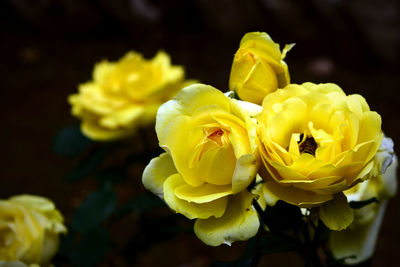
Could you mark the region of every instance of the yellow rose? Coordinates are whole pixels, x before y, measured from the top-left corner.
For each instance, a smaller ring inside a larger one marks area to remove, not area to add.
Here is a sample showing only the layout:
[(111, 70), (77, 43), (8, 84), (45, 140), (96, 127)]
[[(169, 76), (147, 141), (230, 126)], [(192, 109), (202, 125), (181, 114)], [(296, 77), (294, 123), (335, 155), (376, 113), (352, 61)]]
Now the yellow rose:
[(283, 60), (288, 52), (295, 44), (286, 45), (282, 52), (279, 47), (279, 44), (275, 43), (267, 33), (259, 32), (251, 32), (244, 35), (240, 43), (240, 46), (235, 55), (232, 66), (229, 84), (230, 90), (235, 91), (242, 100), (248, 101), (253, 103), (260, 104), (265, 96), (279, 88), (283, 88), (290, 83), (290, 78), (287, 65)]
[(140, 53), (129, 52), (117, 62), (103, 61), (95, 65), (93, 72), (93, 80), (79, 86), (79, 93), (70, 95), (68, 100), (72, 107), (72, 115), (82, 119), (81, 130), (85, 135), (94, 140), (106, 141), (125, 137), (134, 133), (137, 128), (154, 122), (158, 107), (163, 103), (171, 98), (185, 85), (184, 78), (184, 67), (171, 65), (169, 56), (165, 52), (160, 52), (151, 60), (144, 59)]
[(355, 211), (355, 215), (353, 223), (345, 230), (341, 231), (332, 231), (330, 236), (329, 243), (334, 257), (338, 259), (346, 258), (345, 264), (356, 264), (366, 260), (372, 256), (379, 231), (386, 207), (389, 198), (395, 195), (397, 188), (397, 178), (396, 173), (398, 162), (393, 150), (393, 141), (389, 138), (384, 138), (380, 148), (374, 159), (376, 162), (374, 170), (375, 175), (369, 179), (344, 192), (349, 201), (364, 201), (374, 197), (378, 199), (379, 203), (371, 203)]
[(65, 233), (66, 229), (64, 225), (62, 216), (51, 201), (43, 197), (28, 195), (19, 195), (6, 200), (0, 200), (0, 261), (20, 261), (26, 264), (38, 264), (46, 266), (57, 251), (59, 242), (59, 233)]
[(156, 131), (160, 146), (167, 152), (150, 161), (143, 174), (143, 182), (145, 187), (162, 198), (171, 209), (186, 216), (190, 219), (196, 219), (194, 229), (197, 236), (208, 245), (217, 246), (223, 243), (228, 244), (237, 240), (245, 240), (255, 235), (259, 226), (259, 221), (256, 213), (251, 206), (254, 196), (245, 189), (254, 180), (259, 164), (257, 153), (255, 121), (250, 117), (260, 112), (261, 106), (229, 98), (218, 90), (210, 86), (202, 84), (196, 84), (185, 88), (174, 99), (163, 104), (158, 111), (156, 123)]
[(373, 159), (381, 143), (383, 135), (381, 129), (381, 116), (375, 112), (371, 111), (364, 98), (359, 95), (346, 95), (341, 88), (334, 84), (321, 84), (305, 83), (301, 85), (292, 84), (266, 96), (263, 102), (263, 111), (258, 117), (258, 133), (261, 141), (260, 152), (264, 165), (268, 171), (262, 174), (264, 181), (264, 195), (268, 204), (273, 205), (278, 199), (302, 207), (314, 207), (325, 203), (319, 210), (319, 215), (322, 221), (332, 230), (342, 230), (353, 220), (353, 214), (348, 205), (346, 198), (341, 192), (350, 188), (360, 182), (369, 178), (373, 172), (375, 163)]

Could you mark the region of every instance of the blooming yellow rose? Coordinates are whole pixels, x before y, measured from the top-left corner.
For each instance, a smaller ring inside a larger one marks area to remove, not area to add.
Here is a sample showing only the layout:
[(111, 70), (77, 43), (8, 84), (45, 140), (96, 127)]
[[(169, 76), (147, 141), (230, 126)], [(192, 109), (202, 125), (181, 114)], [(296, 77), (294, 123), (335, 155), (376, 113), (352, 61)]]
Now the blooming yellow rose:
[(260, 104), (265, 96), (279, 88), (283, 88), (290, 83), (290, 78), (287, 65), (283, 60), (288, 52), (295, 44), (286, 45), (282, 52), (279, 47), (279, 44), (275, 43), (267, 33), (259, 32), (251, 32), (244, 35), (240, 43), (240, 46), (235, 55), (232, 66), (229, 84), (230, 90), (235, 91), (242, 100), (248, 101), (253, 103)]
[(171, 98), (185, 85), (184, 78), (184, 67), (171, 65), (169, 56), (165, 52), (160, 52), (151, 60), (144, 59), (140, 53), (129, 52), (117, 62), (103, 61), (95, 65), (93, 73), (93, 80), (79, 86), (79, 93), (70, 95), (68, 100), (72, 107), (72, 115), (82, 119), (81, 129), (83, 133), (93, 140), (111, 140), (129, 136), (139, 127), (154, 122), (157, 110), (160, 105)]
[(263, 102), (263, 111), (258, 117), (258, 133), (261, 141), (260, 150), (265, 168), (269, 171), (262, 174), (264, 181), (264, 195), (268, 204), (272, 205), (279, 199), (301, 207), (312, 207), (325, 203), (319, 210), (319, 215), (322, 221), (332, 230), (342, 230), (353, 220), (353, 214), (348, 205), (346, 198), (341, 192), (372, 176), (375, 163), (373, 159), (381, 143), (383, 135), (381, 129), (381, 116), (375, 112), (371, 111), (364, 98), (359, 95), (346, 95), (341, 88), (334, 84), (321, 84), (305, 83), (301, 85), (292, 84), (266, 96)]
[(167, 102), (161, 106), (158, 112), (156, 122), (156, 131), (160, 146), (167, 152), (150, 161), (143, 174), (143, 182), (145, 187), (162, 198), (171, 209), (186, 216), (190, 219), (196, 219), (194, 229), (197, 236), (208, 245), (216, 246), (224, 243), (228, 244), (237, 240), (245, 240), (255, 235), (259, 226), (259, 221), (256, 213), (251, 206), (254, 196), (245, 189), (254, 180), (259, 164), (257, 153), (255, 121), (250, 117), (260, 112), (261, 106), (229, 98), (218, 90), (210, 86), (202, 84), (196, 84), (185, 88), (174, 99)]
[(38, 264), (46, 266), (57, 251), (59, 242), (59, 233), (65, 233), (66, 229), (64, 225), (62, 216), (51, 201), (43, 197), (28, 195), (19, 195), (6, 200), (0, 200), (0, 261), (20, 261), (26, 264)]
[(389, 138), (384, 138), (380, 147), (374, 159), (376, 163), (372, 172), (374, 176), (363, 182), (344, 192), (349, 201), (364, 201), (374, 197), (378, 199), (379, 203), (371, 203), (355, 211), (355, 215), (353, 223), (345, 230), (341, 231), (331, 231), (329, 242), (334, 258), (341, 259), (345, 258), (345, 263), (350, 264), (357, 264), (367, 259), (372, 256), (380, 227), (386, 207), (389, 198), (395, 195), (397, 188), (397, 178), (396, 173), (398, 162), (393, 150), (393, 141)]

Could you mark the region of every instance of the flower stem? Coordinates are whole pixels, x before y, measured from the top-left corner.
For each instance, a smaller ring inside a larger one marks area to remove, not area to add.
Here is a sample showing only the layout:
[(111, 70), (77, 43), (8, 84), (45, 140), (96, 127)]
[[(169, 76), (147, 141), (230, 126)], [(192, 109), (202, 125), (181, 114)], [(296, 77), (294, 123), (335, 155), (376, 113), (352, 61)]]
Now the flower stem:
[(306, 262), (305, 266), (310, 267), (322, 267), (323, 265), (318, 254), (316, 243), (311, 240), (309, 230), (309, 224), (305, 224), (304, 229), (305, 249), (305, 262)]

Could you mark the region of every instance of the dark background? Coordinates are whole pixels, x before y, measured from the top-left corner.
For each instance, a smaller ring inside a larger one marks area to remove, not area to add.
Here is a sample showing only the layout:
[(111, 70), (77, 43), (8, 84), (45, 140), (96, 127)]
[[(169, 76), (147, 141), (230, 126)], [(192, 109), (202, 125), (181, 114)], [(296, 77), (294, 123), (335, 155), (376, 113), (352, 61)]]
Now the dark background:
[[(51, 198), (65, 215), (67, 222), (84, 197), (97, 186), (89, 180), (77, 183), (65, 182), (65, 174), (77, 163), (76, 159), (68, 159), (55, 155), (51, 150), (52, 141), (57, 131), (78, 121), (72, 117), (66, 99), (69, 94), (76, 92), (77, 85), (90, 79), (94, 63), (103, 59), (116, 60), (129, 50), (135, 50), (150, 58), (161, 48), (171, 55), (173, 63), (185, 66), (188, 78), (194, 78), (225, 91), (227, 90), (231, 63), (242, 36), (248, 31), (264, 31), (269, 33), (275, 41), (281, 44), (296, 42), (297, 44), (287, 57), (292, 82), (336, 82), (349, 94), (358, 92), (366, 98), (371, 108), (382, 115), (384, 133), (394, 139), (396, 145), (400, 142), (399, 109), (399, 78), (400, 8), (397, 0), (303, 0), (254, 0), (250, 1), (228, 0), (168, 0), (112, 0), (8, 0), (0, 2), (0, 101), (2, 109), (0, 113), (2, 150), (0, 198), (22, 193), (38, 194)], [(217, 248), (207, 247), (192, 234), (181, 234), (176, 237), (133, 252), (136, 256), (130, 263), (120, 257), (117, 250), (111, 252), (101, 266), (206, 266), (213, 260), (232, 260), (240, 255), (245, 242), (236, 242), (232, 247), (222, 246)], [(400, 197), (396, 196), (389, 204), (378, 242), (372, 266), (397, 266), (400, 247), (400, 216), (397, 210), (400, 205)], [(120, 202), (143, 190), (140, 180), (144, 164), (133, 167), (129, 180), (116, 188)], [(295, 254), (274, 254), (263, 258), (262, 266), (301, 266), (301, 262)], [(134, 214), (113, 229), (113, 238), (118, 242), (125, 242), (127, 232), (139, 231)]]

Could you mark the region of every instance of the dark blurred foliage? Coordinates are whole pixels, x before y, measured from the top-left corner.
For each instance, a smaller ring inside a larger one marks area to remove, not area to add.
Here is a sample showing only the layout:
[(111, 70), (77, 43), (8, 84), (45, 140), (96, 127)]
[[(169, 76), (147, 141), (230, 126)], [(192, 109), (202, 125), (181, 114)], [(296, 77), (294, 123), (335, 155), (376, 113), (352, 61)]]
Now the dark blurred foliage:
[[(104, 58), (116, 60), (129, 50), (141, 51), (146, 57), (152, 57), (159, 48), (170, 53), (174, 64), (185, 65), (188, 76), (227, 91), (231, 63), (241, 37), (248, 31), (264, 31), (269, 33), (275, 41), (282, 44), (296, 42), (296, 47), (286, 56), (293, 82), (300, 83), (307, 81), (337, 83), (348, 93), (359, 93), (365, 96), (371, 107), (382, 115), (384, 132), (393, 138), (396, 144), (400, 143), (399, 109), (399, 83), (400, 3), (396, 0), (254, 0), (250, 1), (228, 0), (209, 1), (203, 0), (130, 0), (2, 0), (0, 4), (0, 94), (2, 131), (1, 176), (3, 182), (0, 188), (1, 199), (15, 194), (26, 193), (44, 195), (54, 200), (70, 224), (75, 210), (97, 187), (95, 178), (72, 183), (65, 178), (81, 159), (69, 159), (55, 155), (51, 150), (52, 142), (57, 131), (78, 121), (70, 116), (66, 97), (76, 91), (77, 85), (90, 79), (93, 64)], [(227, 261), (237, 259), (247, 245), (243, 242), (234, 243), (232, 247), (222, 246), (217, 248), (207, 247), (192, 234), (184, 232), (174, 236), (158, 234), (161, 230), (151, 231), (152, 227), (160, 228), (160, 221), (147, 221), (154, 217), (134, 212), (110, 225), (112, 241), (118, 245), (108, 255), (102, 266), (207, 266), (214, 260)], [(400, 247), (400, 218), (396, 209), (400, 202), (398, 195), (389, 205), (371, 266), (397, 266), (396, 258)], [(128, 179), (114, 186), (117, 204), (126, 203), (135, 195), (145, 192), (140, 177), (146, 163), (133, 163), (127, 171)], [(272, 254), (262, 258), (260, 266), (301, 266), (301, 260), (296, 254)], [(112, 160), (116, 162), (126, 154), (144, 151), (146, 147), (140, 138), (134, 138), (126, 150), (114, 155)], [(153, 129), (146, 132), (151, 148), (157, 147)], [(168, 208), (162, 214), (166, 226), (171, 227)], [(182, 220), (185, 228), (189, 220)]]

